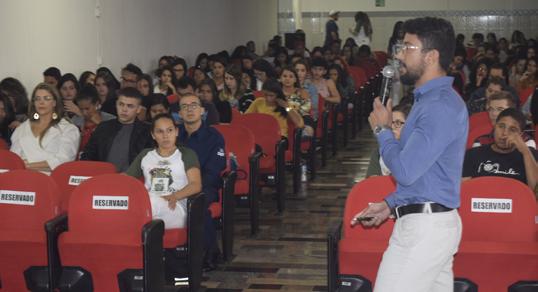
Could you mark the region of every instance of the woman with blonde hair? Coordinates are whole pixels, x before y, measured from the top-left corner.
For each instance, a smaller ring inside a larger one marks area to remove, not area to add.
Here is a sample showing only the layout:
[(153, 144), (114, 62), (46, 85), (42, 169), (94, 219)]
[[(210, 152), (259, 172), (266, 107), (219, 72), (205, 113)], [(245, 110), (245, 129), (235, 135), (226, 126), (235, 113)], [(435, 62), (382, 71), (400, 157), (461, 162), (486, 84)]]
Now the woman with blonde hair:
[(11, 138), (12, 140), (11, 151), (19, 155), (25, 162), (26, 168), (45, 172), (49, 172), (62, 163), (75, 160), (80, 140), (80, 134), (78, 129), (71, 121), (64, 117), (64, 106), (56, 89), (45, 83), (40, 83), (35, 88), (31, 97), (28, 113), (28, 119), (24, 122), (16, 129)]

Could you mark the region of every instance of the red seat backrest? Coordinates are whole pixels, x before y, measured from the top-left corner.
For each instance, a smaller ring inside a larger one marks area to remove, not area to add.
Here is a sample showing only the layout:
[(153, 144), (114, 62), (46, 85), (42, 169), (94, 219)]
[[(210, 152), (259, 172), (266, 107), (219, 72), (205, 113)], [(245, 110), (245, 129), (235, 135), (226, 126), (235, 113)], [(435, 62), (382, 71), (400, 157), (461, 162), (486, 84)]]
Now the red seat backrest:
[(536, 231), (535, 218), (537, 206), (533, 191), (526, 185), (514, 179), (499, 177), (478, 177), (462, 183), (461, 194), (461, 203), (459, 211), (463, 225), (462, 241), (471, 241), (532, 242), (536, 240)]
[(232, 117), (232, 122), (235, 119), (240, 118), (242, 114), (238, 109), (234, 108), (231, 109)]
[(387, 64), (388, 56), (386, 52), (382, 51), (374, 51), (374, 53), (378, 62), (378, 64), (382, 67), (383, 67)]
[(225, 149), (227, 160), (229, 159), (230, 152), (234, 153), (237, 159), (238, 164), (238, 168), (244, 171), (247, 175), (247, 178), (250, 175), (249, 158), (255, 151), (255, 139), (253, 133), (247, 128), (241, 125), (235, 124), (229, 125), (222, 124), (218, 125), (212, 125), (223, 135), (225, 142)]
[(252, 133), (255, 139), (255, 143), (261, 146), (265, 154), (270, 157), (275, 157), (276, 153), (276, 146), (281, 139), (281, 133), (279, 124), (273, 116), (267, 114), (255, 113), (241, 115), (241, 118), (232, 121), (232, 125), (240, 125), (249, 129)]
[(355, 90), (359, 91), (361, 86), (363, 86), (368, 80), (365, 70), (360, 67), (356, 66), (349, 66), (348, 68), (348, 72), (354, 81), (355, 85)]
[(488, 112), (484, 111), (482, 112), (480, 112), (472, 114), (469, 118), (469, 129), (472, 129), (478, 126), (479, 126), (486, 124), (490, 124), (491, 126), (491, 121), (490, 121)]
[(4, 139), (0, 138), (0, 149), (3, 150), (9, 150), (10, 148), (8, 144)]
[(69, 198), (73, 190), (83, 181), (98, 175), (110, 173), (117, 173), (116, 168), (112, 163), (96, 161), (72, 161), (60, 165), (51, 172), (51, 176), (57, 183), (62, 193), (62, 208), (66, 211), (68, 204)]
[(467, 142), (466, 146), (466, 150), (472, 148), (473, 142), (479, 137), (491, 133), (493, 129), (493, 126), (489, 122), (489, 120), (487, 124), (481, 124), (474, 127), (469, 130)]
[(350, 224), (353, 217), (359, 212), (368, 206), (368, 203), (373, 202), (378, 202), (382, 200), (389, 194), (395, 191), (396, 187), (394, 180), (391, 176), (374, 176), (363, 180), (355, 185), (347, 196), (344, 212), (343, 227), (344, 237), (371, 241), (384, 241), (389, 239), (393, 228), (394, 222), (391, 218), (386, 222), (378, 227), (374, 228), (365, 228), (359, 224), (353, 227)]
[(0, 149), (0, 172), (5, 172), (11, 170), (21, 169), (25, 169), (25, 165), (23, 160), (15, 153), (8, 150), (6, 150)]
[(48, 176), (39, 172), (28, 170), (13, 170), (0, 175), (0, 277), (2, 284), (2, 291), (27, 291), (24, 278), (24, 271), (31, 266), (47, 266), (46, 235), (43, 224), (59, 215), (60, 209), (59, 192), (55, 182)]

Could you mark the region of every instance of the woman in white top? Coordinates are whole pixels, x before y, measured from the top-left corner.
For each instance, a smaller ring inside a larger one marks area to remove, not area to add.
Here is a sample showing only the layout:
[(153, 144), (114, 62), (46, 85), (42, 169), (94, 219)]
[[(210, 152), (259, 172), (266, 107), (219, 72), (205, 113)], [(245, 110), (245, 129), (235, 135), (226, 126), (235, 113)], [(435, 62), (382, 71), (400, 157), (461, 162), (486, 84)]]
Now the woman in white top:
[(15, 131), (12, 136), (12, 142), (11, 151), (19, 155), (25, 162), (26, 168), (45, 172), (49, 172), (62, 163), (75, 160), (79, 145), (80, 135), (78, 128), (64, 117), (64, 106), (56, 89), (45, 83), (39, 83), (33, 91), (28, 114), (29, 119), (20, 125)]
[(350, 33), (353, 35), (355, 42), (358, 47), (365, 45), (370, 46), (371, 41), (373, 32), (371, 23), (369, 18), (367, 14), (361, 11), (360, 11), (355, 14), (355, 20), (356, 24), (354, 29), (350, 29)]
[(153, 118), (151, 134), (157, 144), (157, 148), (150, 148), (143, 150), (131, 164), (125, 174), (135, 177), (144, 177), (144, 183), (150, 197), (153, 218), (162, 219), (165, 224), (165, 229), (182, 228), (186, 225), (187, 215), (187, 198), (200, 192), (202, 188), (200, 169), (197, 157), (194, 151), (182, 146), (176, 146), (178, 131), (173, 119), (169, 114), (159, 114)]

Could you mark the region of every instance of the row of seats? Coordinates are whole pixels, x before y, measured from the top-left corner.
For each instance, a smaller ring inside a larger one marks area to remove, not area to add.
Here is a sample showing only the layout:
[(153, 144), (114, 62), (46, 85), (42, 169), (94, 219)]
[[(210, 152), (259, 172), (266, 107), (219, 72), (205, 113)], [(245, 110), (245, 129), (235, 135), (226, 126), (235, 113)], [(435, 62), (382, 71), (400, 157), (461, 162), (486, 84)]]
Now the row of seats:
[[(456, 279), (455, 291), (508, 291), (537, 291), (538, 287), (538, 225), (534, 224), (537, 213), (537, 205), (534, 194), (527, 186), (516, 180), (499, 177), (481, 177), (462, 182), (459, 213), (462, 219), (463, 231), (461, 243), (454, 260), (454, 271)], [(355, 185), (348, 196), (345, 207), (343, 221), (328, 232), (328, 283), (329, 291), (371, 291), (383, 253), (386, 249), (395, 221), (391, 218), (379, 227), (367, 228), (360, 226), (351, 227), (350, 222), (354, 215), (366, 207), (368, 203), (381, 200), (396, 189), (395, 180), (389, 176), (379, 176), (366, 179)]]

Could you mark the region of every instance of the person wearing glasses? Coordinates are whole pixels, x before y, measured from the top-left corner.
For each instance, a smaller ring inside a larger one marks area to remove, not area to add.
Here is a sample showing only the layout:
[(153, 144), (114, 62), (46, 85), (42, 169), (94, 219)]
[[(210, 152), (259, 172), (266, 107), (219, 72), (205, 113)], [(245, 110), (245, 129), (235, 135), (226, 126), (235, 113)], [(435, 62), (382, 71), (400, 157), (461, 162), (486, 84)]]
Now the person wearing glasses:
[(226, 165), (224, 138), (215, 128), (209, 126), (203, 122), (202, 117), (205, 111), (200, 98), (191, 92), (183, 94), (179, 102), (179, 113), (183, 120), (183, 124), (179, 125), (179, 130), (178, 143), (186, 146), (195, 151), (198, 157), (202, 179), (202, 192), (204, 193), (205, 201), (204, 238), (205, 255), (204, 262), (204, 270), (211, 270), (216, 268), (216, 261), (220, 253), (217, 243), (216, 234), (216, 228), (208, 208), (211, 203), (218, 201), (218, 191), (222, 186), (221, 172), (225, 169)]
[(114, 164), (119, 172), (124, 172), (143, 149), (152, 147), (153, 143), (150, 132), (150, 126), (145, 123), (138, 120), (137, 117), (141, 110), (142, 94), (135, 88), (129, 86), (118, 91), (118, 98), (116, 104), (118, 118), (101, 122), (95, 129), (81, 153), (81, 160), (104, 161)]
[[(506, 91), (502, 91), (498, 92), (494, 92), (487, 98), (486, 107), (491, 124), (494, 128), (497, 120), (500, 113), (506, 109), (511, 108), (517, 108), (513, 97), (510, 92)], [(477, 147), (494, 143), (494, 129), (493, 129), (490, 133), (480, 136), (473, 141), (472, 148)], [(528, 147), (536, 149), (536, 143), (529, 135), (522, 131), (522, 138)]]
[(131, 87), (133, 88), (137, 88), (137, 83), (138, 79), (142, 76), (143, 73), (141, 69), (137, 66), (131, 63), (128, 63), (121, 71), (121, 88)]
[[(392, 120), (391, 129), (394, 135), (395, 139), (400, 140), (401, 132), (411, 108), (412, 105), (408, 103), (400, 103), (392, 109)], [(390, 175), (391, 171), (387, 167), (379, 153), (379, 149), (374, 149), (370, 157), (370, 160), (366, 174), (366, 177), (375, 176), (386, 175)]]
[(28, 113), (28, 119), (15, 129), (11, 137), (11, 151), (19, 155), (24, 161), (26, 168), (47, 173), (63, 163), (75, 160), (80, 139), (80, 134), (78, 128), (68, 119), (64, 117), (64, 107), (59, 94), (55, 88), (46, 83), (40, 83), (35, 88), (31, 97)]
[(380, 226), (392, 215), (396, 220), (389, 243), (378, 270), (374, 291), (378, 292), (395, 291), (454, 291), (454, 277), (452, 269), (453, 258), (458, 249), (462, 230), (461, 220), (457, 209), (460, 205), (461, 174), (468, 131), (468, 114), (464, 101), (452, 87), (453, 78), (446, 75), (455, 50), (456, 41), (453, 26), (449, 21), (439, 18), (425, 17), (407, 20), (403, 25), (404, 35), (403, 42), (395, 46), (395, 56), (399, 61), (400, 81), (406, 85), (414, 85), (414, 102), (398, 141), (392, 130), (392, 106), (390, 98), (384, 106), (378, 96), (374, 101), (373, 110), (369, 117), (369, 123), (377, 139), (381, 156), (396, 182), (396, 190), (378, 202), (374, 202), (355, 215), (350, 224), (361, 224), (366, 227)]
[(474, 177), (491, 176), (498, 176), (516, 179), (527, 185), (534, 191), (538, 177), (538, 167), (536, 160), (538, 157), (538, 153), (535, 149), (528, 147), (523, 138), (522, 135), (526, 120), (523, 114), (518, 110), (514, 108), (507, 108), (498, 114), (494, 130), (494, 143), (470, 149), (466, 153), (463, 168), (463, 181)]

